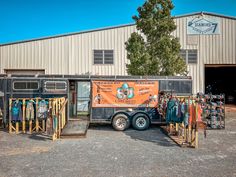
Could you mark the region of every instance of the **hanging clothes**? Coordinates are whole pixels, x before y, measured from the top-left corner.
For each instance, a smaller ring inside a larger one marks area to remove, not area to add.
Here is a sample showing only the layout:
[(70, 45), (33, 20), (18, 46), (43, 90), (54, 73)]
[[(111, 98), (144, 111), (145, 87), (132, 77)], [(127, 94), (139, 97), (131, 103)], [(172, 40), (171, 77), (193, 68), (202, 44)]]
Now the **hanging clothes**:
[(172, 98), (172, 100), (171, 98), (167, 105), (167, 109), (166, 120), (168, 123), (181, 123), (183, 120), (183, 116), (181, 114), (181, 106), (176, 98)]
[(192, 125), (194, 117), (195, 117), (194, 106), (192, 102), (189, 106), (189, 119), (188, 124), (191, 125)]
[(188, 126), (188, 120), (189, 122), (188, 118), (189, 119), (188, 107), (188, 103), (184, 101), (184, 102), (181, 103), (181, 112), (183, 116), (183, 120), (184, 126)]
[(20, 101), (16, 100), (15, 102), (14, 100), (11, 111), (12, 115), (12, 121), (22, 121), (22, 106), (21, 108), (22, 103)]
[(200, 122), (202, 121), (202, 115), (203, 111), (201, 105), (202, 104), (197, 104), (197, 121)]
[(39, 103), (38, 108), (38, 113), (37, 117), (40, 119), (46, 119), (47, 117), (48, 108), (47, 103), (45, 100), (41, 100)]
[(33, 120), (35, 115), (34, 110), (34, 103), (36, 103), (32, 100), (30, 100), (27, 102), (26, 111), (26, 120)]

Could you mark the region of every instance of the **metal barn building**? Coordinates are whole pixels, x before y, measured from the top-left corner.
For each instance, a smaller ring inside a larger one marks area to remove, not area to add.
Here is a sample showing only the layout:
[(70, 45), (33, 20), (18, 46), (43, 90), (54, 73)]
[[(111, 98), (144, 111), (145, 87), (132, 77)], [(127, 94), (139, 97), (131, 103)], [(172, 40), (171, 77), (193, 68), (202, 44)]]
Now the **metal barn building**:
[[(119, 26), (93, 30), (36, 39), (5, 44), (0, 45), (0, 74), (56, 74), (79, 75), (89, 74), (96, 75), (127, 75), (126, 69), (127, 57), (127, 53), (125, 49), (125, 43), (132, 33), (137, 30), (134, 24)], [(188, 68), (189, 74), (193, 79), (193, 93), (204, 92), (209, 90), (215, 92), (224, 92), (231, 96), (235, 96), (236, 88), (235, 84), (236, 68), (236, 18), (227, 16), (204, 12), (200, 12), (191, 14), (173, 17), (177, 25), (177, 30), (172, 34), (179, 38), (182, 47), (181, 54), (186, 61)]]

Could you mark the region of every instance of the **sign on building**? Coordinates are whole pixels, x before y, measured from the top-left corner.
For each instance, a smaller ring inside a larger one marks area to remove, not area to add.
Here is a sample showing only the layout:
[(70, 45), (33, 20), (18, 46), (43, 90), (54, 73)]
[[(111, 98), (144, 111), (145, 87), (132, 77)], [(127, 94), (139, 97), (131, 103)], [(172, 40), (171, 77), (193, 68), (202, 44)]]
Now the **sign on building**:
[(92, 84), (92, 107), (156, 107), (157, 105), (158, 85), (158, 81), (93, 81)]
[(205, 35), (214, 34), (220, 34), (220, 19), (215, 17), (188, 17), (187, 20), (187, 34), (193, 34), (197, 35), (201, 34)]

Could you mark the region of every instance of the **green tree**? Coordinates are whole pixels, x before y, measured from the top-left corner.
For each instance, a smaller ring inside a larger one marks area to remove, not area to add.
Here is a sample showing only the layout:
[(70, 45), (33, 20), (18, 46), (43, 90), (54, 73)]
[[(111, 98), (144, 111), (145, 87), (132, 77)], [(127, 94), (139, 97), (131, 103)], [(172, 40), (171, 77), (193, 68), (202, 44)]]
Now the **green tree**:
[(138, 8), (138, 16), (132, 16), (136, 23), (136, 27), (138, 31), (131, 34), (131, 36), (125, 44), (127, 52), (127, 57), (131, 63), (126, 65), (128, 74), (135, 75), (178, 75), (176, 74), (184, 75), (187, 73), (185, 61), (180, 57), (180, 48), (181, 46), (178, 39), (172, 35), (172, 32), (176, 30), (176, 26), (172, 16), (171, 18), (171, 11), (174, 7), (171, 0), (147, 0), (142, 6)]

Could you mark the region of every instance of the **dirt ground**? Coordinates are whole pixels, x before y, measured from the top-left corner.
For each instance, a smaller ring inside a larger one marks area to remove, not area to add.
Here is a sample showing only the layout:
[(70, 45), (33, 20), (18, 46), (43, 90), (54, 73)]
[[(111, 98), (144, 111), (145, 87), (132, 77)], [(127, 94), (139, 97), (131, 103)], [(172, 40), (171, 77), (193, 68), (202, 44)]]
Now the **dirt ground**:
[(222, 176), (236, 177), (236, 108), (232, 107), (227, 109), (226, 126), (226, 130), (208, 130), (206, 140), (201, 131), (200, 136), (199, 149), (181, 148), (174, 143), (166, 136), (161, 132), (159, 126), (153, 126), (149, 129), (145, 131), (136, 131), (131, 128), (124, 132), (119, 132), (115, 131), (109, 126), (91, 126), (87, 133), (87, 137), (82, 139), (64, 139), (53, 142), (45, 137), (38, 135), (27, 135), (23, 134), (15, 135), (11, 135), (4, 131), (0, 131), (0, 177), (21, 177), (45, 176), (56, 177), (73, 176), (90, 177), (94, 176), (103, 177), (142, 177), (151, 176), (155, 177), (159, 176), (164, 177), (179, 176), (184, 177), (197, 176), (224, 177)]

